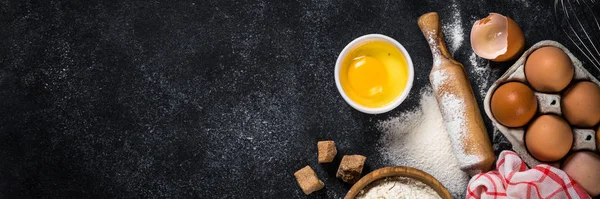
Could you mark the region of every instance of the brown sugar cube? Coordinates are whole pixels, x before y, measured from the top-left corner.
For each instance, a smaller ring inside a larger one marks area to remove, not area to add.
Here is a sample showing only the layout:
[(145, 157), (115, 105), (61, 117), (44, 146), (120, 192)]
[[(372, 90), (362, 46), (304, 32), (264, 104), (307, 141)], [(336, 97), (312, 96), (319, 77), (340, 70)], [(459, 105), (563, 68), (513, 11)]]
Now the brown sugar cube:
[(318, 144), (318, 163), (329, 163), (333, 161), (337, 153), (336, 147), (334, 141), (319, 141)]
[(317, 191), (323, 188), (324, 187), (324, 183), (320, 180), (318, 178), (316, 174), (313, 169), (309, 166), (307, 166), (303, 168), (294, 173), (294, 177), (295, 176), (297, 181), (303, 192), (307, 195), (315, 191)]
[(345, 155), (343, 157), (337, 172), (336, 177), (341, 179), (345, 182), (348, 183), (353, 184), (358, 181), (362, 172), (366, 158), (365, 156), (359, 155)]

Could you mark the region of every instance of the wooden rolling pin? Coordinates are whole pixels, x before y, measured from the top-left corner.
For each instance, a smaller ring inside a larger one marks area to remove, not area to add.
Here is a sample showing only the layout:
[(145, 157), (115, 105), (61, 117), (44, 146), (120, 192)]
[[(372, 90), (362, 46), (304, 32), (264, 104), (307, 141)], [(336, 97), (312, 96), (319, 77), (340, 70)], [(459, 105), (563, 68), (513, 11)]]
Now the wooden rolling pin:
[(472, 176), (480, 172), (485, 172), (489, 171), (495, 159), (495, 157), (489, 137), (469, 81), (462, 64), (451, 58), (443, 40), (440, 21), (437, 13), (432, 12), (422, 15), (418, 20), (418, 24), (428, 42), (432, 52), (433, 60), (433, 66), (429, 78), (441, 111), (448, 135), (451, 140), (456, 157), (458, 160), (460, 169)]

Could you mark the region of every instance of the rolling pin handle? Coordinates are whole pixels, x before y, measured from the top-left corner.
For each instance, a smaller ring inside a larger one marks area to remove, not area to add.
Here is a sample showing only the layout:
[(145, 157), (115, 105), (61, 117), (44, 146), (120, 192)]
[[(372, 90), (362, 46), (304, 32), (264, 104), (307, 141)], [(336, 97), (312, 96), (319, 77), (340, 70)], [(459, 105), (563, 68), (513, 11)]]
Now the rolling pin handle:
[(443, 41), (441, 25), (439, 18), (438, 12), (431, 12), (423, 15), (418, 19), (418, 24), (432, 50), (432, 54), (440, 56), (455, 64), (460, 64), (460, 63), (452, 59), (447, 49), (444, 41)]

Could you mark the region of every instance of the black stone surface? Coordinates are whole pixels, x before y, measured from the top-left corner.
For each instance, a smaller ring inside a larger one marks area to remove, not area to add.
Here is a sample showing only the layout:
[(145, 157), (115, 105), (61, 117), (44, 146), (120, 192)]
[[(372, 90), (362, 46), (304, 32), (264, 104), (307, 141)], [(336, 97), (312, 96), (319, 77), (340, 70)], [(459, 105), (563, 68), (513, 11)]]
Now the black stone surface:
[[(445, 1), (424, 0), (416, 1), (367, 0), (233, 1), (208, 0), (204, 1), (20, 1), (0, 0), (0, 198), (302, 198), (342, 198), (350, 187), (334, 177), (341, 155), (357, 153), (368, 157), (364, 173), (387, 165), (376, 151), (381, 133), (375, 127), (376, 123), (414, 107), (419, 101), (414, 95), (393, 111), (380, 115), (364, 115), (346, 104), (336, 89), (333, 76), (334, 63), (338, 54), (348, 42), (364, 34), (381, 33), (396, 39), (408, 49), (416, 68), (413, 95), (428, 84), (428, 75), (432, 62), (429, 48), (415, 22), (419, 16), (430, 11), (438, 11), (446, 25), (452, 18), (454, 4), (460, 12), (465, 40), (453, 56), (472, 73), (469, 61), (471, 51), (468, 36), (472, 22), (492, 11), (509, 16), (519, 23), (524, 31), (528, 47), (541, 40), (556, 40), (573, 49), (552, 19), (552, 2), (543, 0), (486, 1), (474, 2), (469, 0)], [(326, 185), (325, 189), (305, 197), (293, 178), (293, 172), (307, 165), (313, 167)], [(336, 141), (339, 153), (334, 164), (317, 165), (316, 141), (330, 138)], [(488, 119), (487, 124), (497, 151), (510, 148), (503, 136), (493, 131)], [(488, 78), (493, 82), (511, 63), (493, 64), (501, 72)]]

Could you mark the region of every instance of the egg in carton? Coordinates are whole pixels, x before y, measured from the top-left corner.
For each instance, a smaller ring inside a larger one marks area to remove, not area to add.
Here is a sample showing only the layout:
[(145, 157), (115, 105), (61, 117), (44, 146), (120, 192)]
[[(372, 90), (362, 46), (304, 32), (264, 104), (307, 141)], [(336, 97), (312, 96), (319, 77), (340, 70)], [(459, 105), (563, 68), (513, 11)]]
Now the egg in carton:
[[(545, 40), (537, 43), (527, 50), (523, 54), (489, 89), (484, 100), (484, 108), (487, 115), (492, 121), (493, 125), (510, 141), (513, 146), (513, 150), (522, 158), (525, 163), (531, 167), (542, 163), (551, 165), (556, 167), (560, 167), (560, 162), (542, 162), (533, 157), (528, 151), (525, 145), (525, 136), (526, 126), (515, 128), (505, 126), (498, 122), (494, 117), (491, 110), (491, 101), (494, 91), (501, 85), (508, 82), (520, 82), (528, 85), (525, 75), (525, 66), (526, 60), (532, 52), (540, 48), (548, 46), (556, 47), (564, 51), (573, 63), (574, 71), (574, 76), (571, 82), (584, 80), (592, 82), (600, 86), (600, 82), (585, 69), (580, 61), (567, 49), (559, 43), (551, 40)], [(539, 92), (532, 88), (537, 100), (538, 106), (536, 116), (530, 120), (534, 121), (537, 116), (545, 114), (553, 114), (562, 116), (561, 105), (561, 97), (560, 93), (555, 94)], [(596, 151), (596, 129), (584, 129), (572, 127), (574, 141), (571, 147), (571, 151), (585, 150)]]

